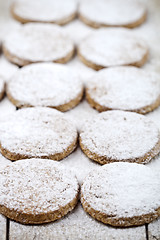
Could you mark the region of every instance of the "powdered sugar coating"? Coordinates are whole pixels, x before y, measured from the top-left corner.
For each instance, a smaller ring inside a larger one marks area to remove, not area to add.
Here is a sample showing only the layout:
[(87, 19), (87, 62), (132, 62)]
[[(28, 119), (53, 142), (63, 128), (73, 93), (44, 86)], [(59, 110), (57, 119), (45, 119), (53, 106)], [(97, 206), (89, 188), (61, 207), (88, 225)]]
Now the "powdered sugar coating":
[(90, 98), (100, 105), (110, 109), (115, 109), (136, 111), (137, 110), (153, 104), (158, 100), (160, 104), (160, 80), (158, 75), (154, 72), (149, 71), (140, 69), (135, 67), (115, 67), (101, 70), (93, 76), (92, 76), (88, 85), (87, 86), (87, 93), (89, 94)]
[[(159, 141), (159, 131), (156, 125), (150, 120), (146, 117), (142, 115), (135, 113), (115, 110), (104, 112), (99, 114), (91, 120), (86, 121), (84, 125), (81, 130), (80, 137), (83, 147), (87, 149), (93, 153), (106, 158), (111, 161), (137, 161), (146, 155), (146, 159), (142, 160), (146, 163), (152, 159), (151, 154), (152, 150)], [(160, 150), (159, 147), (154, 154), (157, 155)]]
[(13, 6), (13, 12), (19, 17), (28, 21), (47, 22), (57, 22), (62, 21), (66, 19), (76, 13), (77, 9), (77, 1), (75, 0), (69, 0), (65, 1), (61, 0), (55, 1), (57, 0), (36, 0), (32, 1), (23, 0), (14, 2)]
[(72, 172), (65, 168), (59, 163), (55, 162), (51, 160), (37, 159), (27, 159), (11, 164), (0, 170), (0, 205), (10, 209), (15, 210), (20, 213), (36, 214), (53, 212), (65, 206), (71, 202), (77, 196), (78, 190), (78, 183), (76, 178)]
[[(7, 51), (15, 57), (15, 62), (17, 57), (18, 58), (28, 61), (33, 62), (38, 62), (55, 61), (65, 57), (74, 50), (74, 46), (72, 42), (62, 31), (61, 27), (52, 24), (36, 23), (28, 23), (13, 31), (6, 36), (4, 41), (3, 46)], [(19, 61), (15, 63), (20, 64)]]
[(98, 30), (94, 33), (90, 34), (88, 37), (81, 41), (79, 45), (79, 52), (86, 60), (91, 62), (92, 63), (105, 67), (124, 65), (128, 65), (133, 64), (142, 60), (142, 59), (147, 53), (148, 49), (146, 43), (142, 39), (137, 37), (131, 30), (122, 28), (110, 28), (108, 29), (102, 29)]
[(113, 219), (126, 218), (130, 218), (140, 216), (147, 214), (156, 214), (156, 210), (160, 207), (160, 183), (158, 175), (148, 167), (140, 164), (132, 163), (111, 163), (91, 172), (85, 179), (81, 189), (82, 193), (82, 203), (87, 205), (97, 211), (99, 211), (105, 215)]
[(73, 70), (69, 69), (65, 66), (60, 64), (48, 63), (38, 63), (32, 64), (27, 66), (23, 68), (16, 74), (12, 78), (8, 83), (7, 88), (7, 92), (11, 97), (17, 101), (16, 106), (21, 106), (25, 105), (34, 106), (49, 106), (56, 107), (60, 105), (66, 104), (73, 100), (79, 96), (83, 90), (82, 82), (78, 74)]
[(74, 142), (76, 142), (77, 132), (75, 127), (64, 115), (64, 114), (54, 109), (37, 107), (38, 108), (28, 108), (19, 110), (8, 115), (1, 120), (0, 121), (0, 144), (2, 149), (5, 149), (16, 155), (20, 154), (29, 157), (27, 158), (36, 157), (48, 157), (48, 156), (62, 153)]
[(96, 0), (84, 0), (86, 1), (81, 1), (79, 9), (79, 13), (84, 17), (91, 21), (95, 22), (99, 24), (115, 26), (119, 26), (131, 24), (140, 20), (145, 13), (146, 11), (145, 6), (136, 1), (127, 0), (100, 0), (102, 1)]

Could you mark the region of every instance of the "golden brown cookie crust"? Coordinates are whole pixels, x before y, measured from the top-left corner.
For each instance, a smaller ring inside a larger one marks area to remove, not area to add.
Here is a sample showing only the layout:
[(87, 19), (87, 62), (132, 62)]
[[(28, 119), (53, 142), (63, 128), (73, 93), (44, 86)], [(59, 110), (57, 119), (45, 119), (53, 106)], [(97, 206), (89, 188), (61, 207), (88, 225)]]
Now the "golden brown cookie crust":
[[(126, 111), (135, 112), (141, 114), (146, 114), (152, 111), (158, 107), (159, 107), (160, 103), (160, 95), (156, 100), (156, 101), (149, 105), (142, 107), (143, 108), (124, 110)], [(101, 105), (94, 100), (90, 95), (88, 89), (86, 89), (85, 94), (86, 94), (86, 98), (91, 107), (99, 111), (100, 112), (106, 111), (109, 110), (119, 110), (117, 109), (111, 108)]]
[(76, 12), (65, 18), (55, 21), (47, 21), (33, 20), (26, 18), (21, 17), (16, 14), (14, 10), (15, 6), (15, 4), (13, 3), (10, 9), (11, 14), (14, 19), (22, 23), (23, 24), (31, 22), (35, 22), (48, 23), (54, 23), (59, 25), (63, 25), (62, 26), (70, 22), (76, 18), (77, 14), (77, 12)]
[[(98, 65), (88, 60), (82, 55), (81, 54), (79, 49), (78, 48), (77, 52), (79, 59), (87, 66), (97, 71), (107, 67), (108, 66), (104, 66)], [(132, 66), (139, 67), (143, 66), (146, 62), (148, 58), (149, 52), (147, 51), (146, 53), (140, 61), (129, 64), (125, 64), (124, 66)]]
[(40, 224), (50, 222), (57, 220), (61, 218), (69, 212), (76, 206), (78, 199), (78, 192), (76, 196), (73, 200), (63, 207), (60, 207), (59, 210), (56, 210), (52, 212), (39, 214), (34, 215), (32, 214), (28, 211), (28, 213), (19, 212), (13, 209), (10, 209), (4, 206), (1, 206), (0, 204), (0, 212), (7, 217), (23, 224)]
[(87, 213), (88, 213), (94, 218), (106, 224), (108, 224), (117, 227), (124, 227), (137, 226), (142, 225), (146, 223), (149, 223), (156, 219), (160, 216), (160, 208), (156, 209), (154, 213), (146, 214), (141, 216), (137, 216), (126, 218), (118, 218), (116, 219), (113, 214), (113, 216), (109, 216), (104, 213), (101, 212), (90, 207), (90, 206), (84, 198), (83, 194), (81, 192), (81, 202), (84, 209)]
[(83, 145), (81, 137), (79, 137), (79, 143), (82, 150), (87, 156), (89, 158), (103, 165), (104, 164), (106, 164), (114, 162), (119, 162), (142, 163), (147, 163), (153, 158), (159, 154), (160, 150), (160, 136), (159, 134), (159, 139), (155, 146), (148, 152), (143, 156), (138, 158), (125, 159), (119, 160), (111, 158), (109, 158), (106, 156), (100, 156), (97, 154), (92, 152)]
[[(9, 61), (19, 66), (25, 66), (32, 63), (39, 63), (36, 61), (32, 61), (21, 58), (18, 57), (9, 52), (3, 45), (2, 48), (2, 49), (5, 56)], [(62, 64), (66, 63), (73, 58), (73, 57), (75, 53), (75, 49), (74, 49), (64, 57), (53, 61), (53, 62), (58, 63), (62, 63)]]
[(141, 18), (136, 21), (132, 23), (121, 25), (110, 25), (97, 23), (88, 19), (81, 14), (79, 13), (78, 15), (79, 19), (87, 25), (93, 28), (108, 27), (119, 27), (134, 28), (140, 25), (144, 22), (145, 22), (145, 21), (147, 17), (147, 10), (142, 16)]
[[(71, 101), (65, 104), (57, 106), (53, 107), (55, 106), (46, 106), (49, 107), (54, 108), (60, 111), (64, 112), (69, 110), (73, 108), (79, 104), (83, 97), (84, 90), (82, 88), (82, 90), (76, 98), (71, 100)], [(30, 107), (34, 107), (34, 106), (27, 104), (22, 104), (21, 101), (16, 100), (8, 90), (7, 92), (7, 96), (10, 101), (18, 108)]]

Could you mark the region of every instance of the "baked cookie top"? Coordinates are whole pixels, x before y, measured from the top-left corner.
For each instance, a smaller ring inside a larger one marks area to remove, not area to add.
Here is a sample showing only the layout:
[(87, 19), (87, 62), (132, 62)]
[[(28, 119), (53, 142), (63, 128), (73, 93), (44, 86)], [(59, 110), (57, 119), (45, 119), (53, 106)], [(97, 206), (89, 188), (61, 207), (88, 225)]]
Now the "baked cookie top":
[(89, 0), (84, 0), (86, 1), (81, 1), (79, 8), (79, 13), (81, 17), (87, 19), (87, 21), (91, 23), (89, 24), (91, 25), (95, 23), (97, 27), (104, 26), (120, 26), (133, 27), (138, 26), (141, 22), (145, 21), (141, 18), (145, 18), (146, 13), (146, 9), (144, 5), (142, 3), (135, 1), (127, 0), (106, 0), (108, 1), (103, 0), (99, 1), (100, 0), (93, 0), (92, 2)]
[(17, 29), (16, 29), (7, 35), (3, 43), (3, 49), (4, 53), (9, 60), (19, 65), (25, 65), (29, 63), (35, 62), (58, 61), (62, 60), (72, 52), (74, 51), (74, 45), (72, 41), (66, 36), (62, 30), (62, 28), (56, 25), (51, 24), (39, 23), (30, 23), (23, 25)]
[(132, 163), (113, 163), (105, 165), (89, 173), (84, 182), (81, 189), (81, 201), (84, 209), (94, 217), (91, 213), (99, 213), (99, 216), (102, 216), (101, 221), (108, 223), (112, 225), (127, 226), (127, 221), (131, 221), (135, 218), (135, 225), (140, 225), (145, 223), (145, 219), (142, 219), (147, 215), (151, 217), (149, 222), (153, 221), (152, 216), (157, 217), (160, 215), (160, 211), (158, 214), (158, 209), (160, 209), (160, 183), (158, 175), (154, 174), (156, 173), (148, 167), (140, 164)]
[(91, 64), (100, 66), (101, 68), (106, 67), (116, 66), (123, 65), (136, 65), (136, 63), (144, 64), (144, 61), (140, 63), (144, 57), (148, 54), (148, 48), (144, 40), (137, 36), (135, 34), (132, 30), (121, 28), (111, 28), (107, 29), (100, 29), (90, 35), (81, 41), (78, 48), (78, 53), (80, 57)]
[(78, 191), (79, 186), (76, 178), (72, 172), (64, 167), (59, 163), (51, 160), (37, 159), (25, 159), (27, 160), (22, 160), (15, 163), (11, 164), (0, 170), (0, 206), (11, 210), (15, 210), (17, 213), (23, 213), (35, 215), (40, 214), (45, 214), (59, 210), (62, 211), (64, 207), (70, 203), (73, 199), (77, 197)]
[(152, 71), (148, 71), (134, 67), (125, 66), (127, 67), (117, 67), (105, 69), (101, 70), (91, 77), (86, 89), (89, 102), (91, 102), (91, 105), (95, 107), (96, 109), (101, 111), (109, 109), (118, 109), (123, 110), (134, 111), (142, 113), (146, 113), (152, 110), (160, 104), (160, 83), (158, 74)]
[(133, 162), (146, 163), (150, 161), (153, 157), (159, 153), (160, 149), (160, 136), (158, 128), (152, 121), (143, 115), (131, 112), (127, 112), (123, 111), (114, 110), (101, 113), (92, 119), (87, 121), (82, 128), (80, 134), (80, 143), (82, 148), (87, 154), (88, 150), (93, 156), (93, 160), (100, 158), (100, 163), (106, 163), (116, 161), (126, 161)]
[(33, 64), (27, 66), (23, 68), (13, 76), (11, 80), (7, 83), (7, 93), (9, 98), (17, 107), (30, 106), (48, 106), (57, 108), (62, 105), (68, 104), (72, 101), (78, 97), (79, 102), (83, 93), (83, 85), (79, 75), (73, 70), (65, 66), (60, 64), (48, 63), (37, 63)]
[(24, 0), (22, 1), (16, 1), (12, 4), (11, 8), (11, 12), (14, 18), (19, 21), (24, 23), (27, 22), (48, 22), (60, 24), (64, 24), (68, 22), (72, 16), (76, 14), (77, 10), (77, 1), (75, 0), (69, 0), (65, 1), (61, 0), (55, 1), (57, 0), (38, 0), (30, 1)]
[(57, 160), (61, 159), (70, 153), (75, 148), (76, 144), (77, 135), (77, 131), (75, 127), (72, 122), (65, 117), (64, 114), (54, 109), (37, 107), (38, 108), (28, 108), (19, 110), (14, 112), (0, 120), (0, 145), (2, 154), (11, 159), (16, 160), (24, 158), (38, 157), (43, 158), (49, 158)]

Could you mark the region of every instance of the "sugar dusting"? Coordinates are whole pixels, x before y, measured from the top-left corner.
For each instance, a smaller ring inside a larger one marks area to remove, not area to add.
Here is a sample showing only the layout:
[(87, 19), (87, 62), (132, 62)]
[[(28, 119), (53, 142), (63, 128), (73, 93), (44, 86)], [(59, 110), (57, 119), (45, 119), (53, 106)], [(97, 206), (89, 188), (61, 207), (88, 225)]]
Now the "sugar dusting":
[(76, 13), (77, 9), (77, 1), (75, 0), (69, 0), (65, 1), (61, 0), (55, 1), (57, 0), (36, 0), (32, 1), (22, 0), (20, 1), (16, 1), (14, 4), (13, 12), (20, 17), (24, 19), (28, 19), (31, 21), (53, 22), (61, 21), (71, 16), (71, 15)]
[(57, 153), (62, 153), (76, 140), (77, 136), (77, 132), (75, 127), (63, 114), (58, 111), (54, 109), (44, 108), (40, 108), (30, 108), (19, 110), (10, 114), (4, 117), (0, 122), (0, 140), (2, 148), (6, 149), (13, 153), (25, 155), (32, 157), (32, 156), (39, 157), (53, 155)]
[(35, 23), (28, 23), (15, 30), (10, 32), (5, 38), (3, 44), (6, 50), (13, 55), (21, 59), (33, 62), (44, 61), (54, 61), (65, 57), (74, 50), (74, 46), (71, 40), (63, 33), (62, 28), (56, 25), (51, 24)]
[(108, 216), (112, 216), (113, 219), (122, 218), (126, 218), (148, 214), (156, 213), (156, 211), (160, 206), (160, 179), (157, 174), (147, 166), (139, 164), (133, 163), (111, 163), (91, 172), (86, 178), (82, 186), (82, 195), (83, 193), (82, 201), (88, 205), (92, 208), (103, 213)]
[(80, 2), (79, 12), (81, 16), (86, 18), (87, 19), (92, 22), (92, 21), (98, 23), (98, 24), (115, 25), (119, 26), (124, 25), (130, 24), (135, 22), (142, 18), (144, 15), (146, 11), (145, 6), (137, 1), (125, 0), (106, 0), (108, 1), (103, 0), (99, 1), (99, 0), (88, 0), (84, 0)]
[(98, 65), (105, 67), (108, 67), (120, 65), (126, 65), (133, 64), (133, 63), (141, 61), (141, 60), (146, 54), (148, 50), (148, 48), (145, 41), (140, 37), (136, 36), (131, 30), (122, 28), (109, 28), (105, 29), (103, 28), (91, 34), (81, 41), (78, 47), (80, 53), (86, 60)]
[[(153, 149), (159, 140), (159, 131), (156, 125), (152, 121), (141, 115), (136, 113), (127, 112), (121, 111), (108, 111), (99, 114), (91, 120), (86, 121), (84, 125), (81, 130), (80, 137), (83, 145), (93, 153), (97, 154), (99, 156), (104, 156), (110, 159), (119, 160), (133, 160), (142, 157)], [(149, 153), (145, 161), (147, 162), (151, 160)], [(159, 154), (156, 151), (155, 154)]]
[(27, 159), (11, 164), (0, 170), (0, 205), (10, 209), (13, 209), (19, 212), (21, 212), (35, 215), (36, 214), (53, 212), (65, 206), (71, 202), (76, 196), (78, 191), (78, 183), (73, 173), (64, 167), (59, 163), (55, 162), (51, 160), (37, 159)]
[(16, 74), (12, 78), (7, 85), (7, 91), (12, 97), (18, 101), (20, 105), (27, 104), (33, 106), (57, 106), (68, 103), (78, 97), (79, 94), (83, 91), (83, 87), (81, 79), (79, 75), (73, 69), (69, 69), (63, 65), (51, 63), (39, 63), (35, 64), (32, 64), (23, 68)]
[(102, 70), (97, 73), (90, 78), (90, 82), (87, 86), (88, 93), (93, 100), (102, 106), (113, 109), (128, 110), (134, 110), (138, 109), (143, 108), (156, 102), (156, 101), (160, 101), (160, 79), (158, 74), (153, 71), (139, 69), (135, 67), (117, 67), (115, 68), (111, 68)]

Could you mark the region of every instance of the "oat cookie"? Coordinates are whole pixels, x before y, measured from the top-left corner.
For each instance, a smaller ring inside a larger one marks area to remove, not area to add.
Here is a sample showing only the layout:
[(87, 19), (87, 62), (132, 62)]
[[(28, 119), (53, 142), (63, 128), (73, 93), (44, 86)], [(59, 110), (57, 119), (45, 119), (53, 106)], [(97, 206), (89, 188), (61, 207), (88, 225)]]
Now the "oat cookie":
[(101, 70), (93, 76), (91, 77), (86, 89), (86, 97), (91, 106), (101, 112), (102, 111), (117, 109), (121, 110), (132, 111), (143, 114), (145, 114), (155, 109), (160, 105), (160, 80), (158, 75), (154, 72), (136, 68), (136, 67), (127, 66), (125, 67), (117, 67), (105, 69)]
[(128, 0), (106, 0), (100, 0), (102, 1), (96, 0), (84, 0), (80, 2), (79, 11), (79, 18), (85, 23), (90, 26), (95, 28), (112, 26), (119, 27), (121, 26), (131, 28), (137, 27), (145, 21), (147, 14), (147, 12), (145, 6), (141, 3), (136, 1)]
[(80, 132), (80, 144), (81, 148), (86, 155), (93, 160), (99, 162), (100, 164), (104, 164), (112, 162), (119, 162), (117, 161), (125, 162), (148, 163), (155, 156), (160, 152), (160, 134), (157, 126), (150, 120), (146, 117), (142, 115), (137, 113), (114, 110), (113, 111), (109, 111), (98, 114), (98, 115), (90, 120), (86, 121)]
[(29, 23), (24, 25), (23, 25), (17, 29), (8, 34), (5, 38), (3, 44), (3, 51), (7, 59), (17, 65), (22, 66), (32, 63), (37, 62), (50, 62), (65, 63), (71, 59), (74, 53), (74, 44), (64, 33), (61, 27), (55, 25), (42, 23)]
[(0, 120), (0, 146), (2, 154), (7, 158), (11, 160), (17, 160), (25, 158), (46, 158), (56, 160), (60, 160), (68, 155), (75, 149), (77, 142), (77, 131), (75, 127), (71, 121), (62, 113), (54, 109), (48, 108), (36, 107), (38, 108), (28, 108), (19, 110), (14, 112)]
[(76, 17), (77, 11), (77, 1), (75, 0), (66, 0), (68, 1), (61, 0), (55, 1), (57, 0), (36, 0), (32, 1), (25, 0), (21, 1), (14, 1), (14, 2), (11, 7), (11, 13), (14, 18), (22, 23), (32, 22), (36, 22), (55, 23), (61, 25), (63, 25), (71, 21)]
[(18, 72), (12, 78), (7, 85), (7, 93), (8, 97), (14, 105), (19, 108), (23, 107), (36, 106), (43, 106), (56, 108), (58, 110), (62, 111), (66, 111), (74, 107), (79, 103), (82, 98), (83, 94), (83, 85), (81, 80), (78, 74), (73, 70), (65, 66), (60, 64), (48, 63), (34, 63), (36, 64), (31, 64), (23, 68)]
[(11, 164), (0, 170), (0, 213), (4, 214), (7, 217), (24, 224), (37, 224), (54, 221), (61, 218), (74, 208), (77, 202), (78, 194), (78, 183), (76, 178), (73, 173), (63, 167), (60, 163), (54, 162), (50, 160), (38, 159), (27, 159)]
[(106, 67), (125, 65), (131, 65), (139, 67), (143, 65), (146, 61), (148, 57), (148, 48), (144, 40), (139, 37), (131, 30), (123, 28), (111, 28), (107, 29), (100, 29), (90, 35), (81, 41), (78, 47), (78, 55), (81, 61), (86, 65), (96, 70), (99, 70)]
[(84, 210), (90, 214), (94, 218), (106, 224), (109, 224), (113, 226), (122, 227), (141, 225), (152, 222), (152, 221), (160, 216), (160, 181), (158, 174), (156, 176), (155, 172), (148, 167), (140, 164), (132, 163), (111, 163), (89, 173), (84, 182), (81, 189), (81, 200)]

